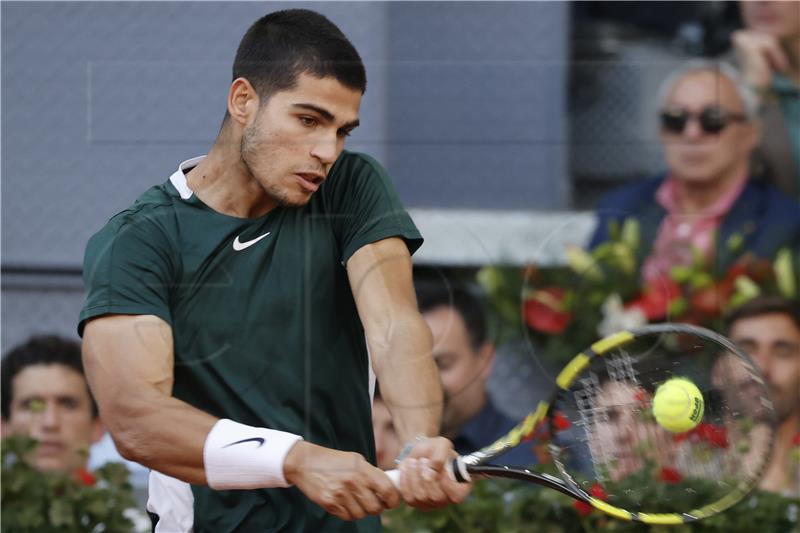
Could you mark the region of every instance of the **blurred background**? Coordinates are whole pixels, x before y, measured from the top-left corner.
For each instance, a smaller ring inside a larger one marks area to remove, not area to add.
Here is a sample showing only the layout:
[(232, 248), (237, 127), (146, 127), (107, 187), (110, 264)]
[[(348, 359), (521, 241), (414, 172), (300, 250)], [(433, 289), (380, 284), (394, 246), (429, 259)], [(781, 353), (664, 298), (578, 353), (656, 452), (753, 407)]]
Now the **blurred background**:
[[(359, 50), (367, 69), (368, 89), (361, 108), (361, 124), (346, 148), (371, 154), (387, 167), (401, 198), (427, 240), (415, 257), (419, 278), (451, 277), (471, 280), (481, 266), (563, 265), (568, 245), (586, 246), (595, 222), (592, 212), (602, 194), (665, 168), (659, 136), (657, 89), (666, 74), (688, 58), (726, 54), (732, 30), (742, 26), (735, 2), (593, 2), (2, 2), (2, 352), (36, 333), (57, 333), (76, 338), (76, 322), (83, 298), (81, 267), (85, 241), (113, 215), (127, 206), (144, 190), (167, 179), (181, 161), (207, 152), (221, 124), (234, 52), (243, 33), (254, 20), (269, 11), (300, 6), (320, 11), (339, 26)], [(515, 345), (501, 349), (489, 386), (509, 412), (524, 404), (526, 381), (550, 378), (535, 361), (523, 366), (503, 353), (520, 351)]]

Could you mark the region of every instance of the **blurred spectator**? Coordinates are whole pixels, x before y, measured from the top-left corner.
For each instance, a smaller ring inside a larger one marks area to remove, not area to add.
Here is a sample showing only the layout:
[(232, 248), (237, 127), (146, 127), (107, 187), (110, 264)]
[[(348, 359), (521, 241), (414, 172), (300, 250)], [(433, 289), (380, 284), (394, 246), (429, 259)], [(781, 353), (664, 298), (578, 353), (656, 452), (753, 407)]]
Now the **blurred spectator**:
[[(433, 354), (440, 373), (445, 397), (441, 434), (452, 440), (458, 454), (470, 453), (492, 443), (515, 426), (516, 422), (498, 410), (487, 393), (486, 382), (490, 375), (495, 357), (495, 348), (487, 339), (487, 326), (486, 311), (482, 302), (464, 288), (440, 284), (417, 284), (417, 295), (419, 308), (432, 332), (434, 341)], [(524, 445), (511, 450), (502, 456), (502, 461), (507, 464), (528, 465), (536, 463), (535, 454)]]
[(800, 302), (777, 298), (757, 297), (738, 308), (728, 319), (728, 335), (735, 342), (751, 357), (766, 379), (779, 424), (773, 450), (772, 461), (762, 479), (761, 488), (792, 497), (800, 497), (800, 463), (792, 455), (792, 450), (799, 446), (800, 432)]
[(376, 387), (375, 394), (372, 406), (372, 416), (376, 450), (377, 466), (384, 470), (390, 470), (398, 467), (395, 461), (401, 450), (402, 444), (394, 426), (390, 412), (380, 393), (379, 387)]
[[(66, 338), (50, 335), (33, 337), (24, 343), (11, 349), (3, 358), (0, 373), (2, 392), (2, 437), (15, 433), (26, 435), (38, 442), (30, 460), (31, 465), (41, 471), (86, 475), (90, 447), (101, 440), (105, 433), (98, 410), (84, 374), (80, 343)], [(140, 509), (131, 508), (124, 513), (138, 532), (150, 530), (150, 520)]]
[(800, 1), (790, 1), (740, 1), (741, 14), (746, 27), (733, 33), (732, 42), (737, 61), (746, 81), (761, 94), (763, 106), (764, 136), (756, 158), (757, 166), (761, 172), (780, 188), (800, 200)]
[(689, 63), (666, 78), (659, 92), (661, 107), (661, 139), (668, 168), (665, 174), (625, 186), (607, 195), (598, 206), (598, 225), (590, 243), (590, 248), (608, 240), (612, 223), (620, 224), (628, 217), (638, 221), (641, 233), (638, 262), (645, 281), (652, 281), (668, 274), (672, 266), (692, 264), (699, 257), (707, 261), (715, 272), (724, 272), (743, 254), (750, 252), (760, 257), (771, 257), (782, 247), (800, 248), (800, 205), (771, 186), (747, 178), (750, 173), (749, 158), (759, 139), (760, 126), (757, 117), (758, 98), (733, 68), (725, 63), (697, 60)]
[(104, 431), (98, 416), (98, 411), (84, 376), (79, 343), (55, 336), (32, 337), (25, 343), (12, 349), (3, 359), (1, 375), (2, 383), (2, 402), (3, 434), (23, 433), (39, 442), (31, 461), (36, 468), (43, 471), (58, 471), (68, 473), (86, 468), (90, 444), (100, 441)]
[(601, 385), (594, 400), (593, 418), (595, 422), (589, 427), (588, 436), (592, 444), (593, 453), (592, 460), (596, 473), (607, 472), (614, 482), (636, 474), (654, 464), (661, 465), (672, 464), (675, 447), (668, 433), (659, 427), (653, 419), (642, 418), (642, 412), (647, 411), (653, 395), (632, 382), (606, 379)]

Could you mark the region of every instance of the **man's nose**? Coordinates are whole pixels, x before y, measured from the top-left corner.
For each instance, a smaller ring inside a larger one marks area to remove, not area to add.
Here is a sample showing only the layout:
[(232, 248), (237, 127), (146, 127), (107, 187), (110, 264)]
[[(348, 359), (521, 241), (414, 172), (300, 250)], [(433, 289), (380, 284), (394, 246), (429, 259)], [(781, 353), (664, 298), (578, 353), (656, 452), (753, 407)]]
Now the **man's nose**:
[(43, 411), (41, 416), (42, 426), (48, 428), (57, 428), (60, 423), (60, 414), (58, 406), (54, 403), (47, 403)]
[(750, 354), (757, 367), (758, 367), (764, 377), (768, 380), (770, 379), (772, 371), (771, 357), (765, 350), (761, 349), (757, 349)]
[(333, 164), (337, 157), (339, 148), (338, 143), (338, 139), (335, 134), (332, 136), (326, 135), (317, 140), (317, 142), (312, 146), (311, 155), (320, 161), (326, 167)]
[(705, 134), (701, 126), (699, 121), (696, 117), (691, 117), (687, 122), (683, 132), (683, 137), (689, 139), (695, 140), (700, 138)]

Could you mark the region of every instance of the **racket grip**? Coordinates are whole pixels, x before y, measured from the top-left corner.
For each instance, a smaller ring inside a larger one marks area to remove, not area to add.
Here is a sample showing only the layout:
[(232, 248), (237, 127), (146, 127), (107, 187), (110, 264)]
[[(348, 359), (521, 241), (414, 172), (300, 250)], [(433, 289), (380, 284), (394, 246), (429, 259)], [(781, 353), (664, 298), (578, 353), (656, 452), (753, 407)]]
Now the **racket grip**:
[(394, 470), (385, 471), (386, 474), (392, 482), (394, 484), (395, 488), (399, 488), (401, 473), (399, 469), (392, 469)]
[[(445, 462), (445, 468), (450, 478), (456, 481), (463, 483), (470, 482), (471, 478), (461, 457), (459, 457), (451, 461)], [(401, 473), (399, 469), (394, 469), (385, 472), (397, 489), (399, 488)]]

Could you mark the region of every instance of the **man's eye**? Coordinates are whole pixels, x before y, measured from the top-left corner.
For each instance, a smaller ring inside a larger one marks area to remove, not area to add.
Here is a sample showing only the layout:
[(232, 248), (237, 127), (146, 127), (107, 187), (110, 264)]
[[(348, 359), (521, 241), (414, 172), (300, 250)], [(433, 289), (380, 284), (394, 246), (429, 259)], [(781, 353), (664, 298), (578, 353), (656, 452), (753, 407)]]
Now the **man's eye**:
[(339, 136), (345, 138), (350, 136), (352, 131), (353, 130), (339, 130), (338, 133)]
[(60, 403), (64, 408), (72, 410), (76, 409), (79, 407), (79, 403), (76, 399), (70, 398), (65, 398), (60, 401)]
[(315, 118), (307, 116), (302, 116), (298, 118), (304, 126), (313, 126), (317, 124), (317, 122)]
[(45, 411), (45, 402), (41, 399), (37, 398), (33, 398), (23, 402), (23, 408), (24, 408), (34, 413), (39, 413)]

